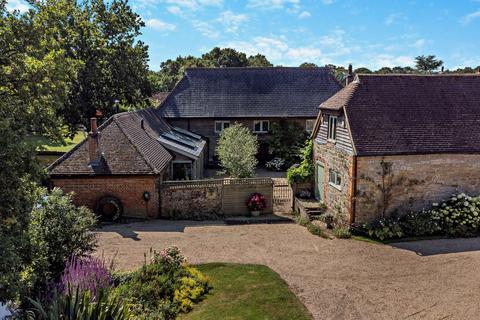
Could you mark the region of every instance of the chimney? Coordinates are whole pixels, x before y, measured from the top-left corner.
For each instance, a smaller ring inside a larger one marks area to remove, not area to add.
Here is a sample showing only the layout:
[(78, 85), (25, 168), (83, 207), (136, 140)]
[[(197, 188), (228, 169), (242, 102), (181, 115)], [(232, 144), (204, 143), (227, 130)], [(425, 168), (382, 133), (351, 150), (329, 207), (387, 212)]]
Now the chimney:
[(441, 69), (441, 74), (445, 73), (444, 72), (444, 66), (442, 66)]
[(346, 86), (353, 81), (354, 78), (353, 73), (353, 69), (352, 64), (349, 64), (348, 68), (348, 72), (346, 77), (345, 80), (345, 86)]
[(88, 142), (89, 154), (89, 159), (90, 163), (93, 163), (99, 160), (99, 154), (98, 137), (97, 118), (93, 117), (90, 120), (90, 124), (91, 130), (89, 134)]

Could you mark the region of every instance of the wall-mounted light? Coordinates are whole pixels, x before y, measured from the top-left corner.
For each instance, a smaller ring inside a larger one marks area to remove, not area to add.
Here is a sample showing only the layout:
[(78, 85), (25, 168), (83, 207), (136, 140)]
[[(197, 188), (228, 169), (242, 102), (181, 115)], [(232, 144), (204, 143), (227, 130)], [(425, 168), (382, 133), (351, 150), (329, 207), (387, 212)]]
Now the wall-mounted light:
[(146, 190), (143, 194), (143, 198), (145, 201), (149, 201), (150, 199), (150, 193), (147, 191)]

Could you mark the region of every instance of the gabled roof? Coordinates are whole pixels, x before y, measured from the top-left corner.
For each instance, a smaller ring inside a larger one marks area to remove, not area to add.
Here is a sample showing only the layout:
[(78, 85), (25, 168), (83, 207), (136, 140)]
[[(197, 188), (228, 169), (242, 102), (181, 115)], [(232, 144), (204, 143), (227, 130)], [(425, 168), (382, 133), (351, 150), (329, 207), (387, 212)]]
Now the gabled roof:
[[(180, 149), (182, 154), (194, 159), (198, 157), (205, 145), (205, 141), (196, 135), (185, 133), (177, 133), (176, 129), (167, 124), (153, 109), (146, 109), (138, 111), (121, 113), (113, 116), (98, 128), (99, 150), (102, 158), (94, 165), (90, 162), (88, 146), (88, 137), (48, 167), (48, 171), (52, 175), (134, 174), (158, 174), (163, 172), (172, 160), (172, 156), (168, 150), (176, 151)], [(163, 137), (175, 134), (175, 139), (165, 142)]]
[(421, 154), (438, 153), (480, 153), (480, 74), (468, 75), (358, 75), (356, 80), (321, 105), (323, 111), (344, 109), (357, 155)]
[(271, 68), (195, 68), (187, 69), (183, 78), (164, 101), (159, 108), (160, 113), (167, 118), (197, 118), (268, 117), (315, 117), (318, 112), (318, 105), (339, 91), (342, 87), (328, 68), (305, 68), (273, 67)]

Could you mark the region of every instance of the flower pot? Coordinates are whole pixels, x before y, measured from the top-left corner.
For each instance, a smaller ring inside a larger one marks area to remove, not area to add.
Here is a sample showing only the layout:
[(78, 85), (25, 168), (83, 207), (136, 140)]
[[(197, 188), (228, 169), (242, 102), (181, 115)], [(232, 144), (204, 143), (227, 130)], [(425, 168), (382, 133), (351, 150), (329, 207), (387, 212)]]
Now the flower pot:
[(252, 217), (256, 217), (260, 216), (260, 211), (251, 211), (251, 215)]

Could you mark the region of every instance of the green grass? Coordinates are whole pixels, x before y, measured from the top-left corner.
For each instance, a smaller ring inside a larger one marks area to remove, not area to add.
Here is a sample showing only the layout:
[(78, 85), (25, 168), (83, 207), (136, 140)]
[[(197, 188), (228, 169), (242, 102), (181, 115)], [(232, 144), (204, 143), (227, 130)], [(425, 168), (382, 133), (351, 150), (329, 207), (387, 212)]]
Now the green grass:
[(190, 320), (214, 320), (219, 319), (238, 320), (242, 319), (283, 320), (296, 320), (311, 319), (311, 316), (305, 307), (289, 289), (285, 281), (281, 279), (279, 275), (266, 266), (218, 263), (213, 263), (195, 266), (209, 278), (209, 284), (212, 288), (204, 300), (197, 304), (192, 311), (186, 314), (181, 314), (177, 319)]
[(79, 132), (72, 138), (74, 139), (65, 138), (63, 142), (54, 142), (47, 138), (42, 136), (33, 136), (29, 137), (29, 141), (33, 143), (37, 146), (37, 150), (42, 151), (47, 151), (66, 152), (73, 148), (77, 144), (83, 140), (85, 136), (83, 132)]

